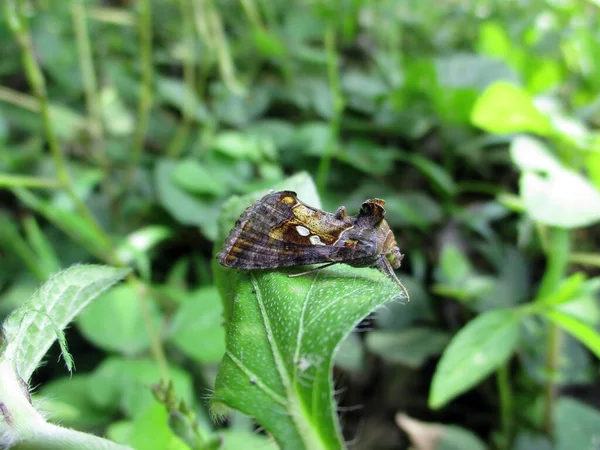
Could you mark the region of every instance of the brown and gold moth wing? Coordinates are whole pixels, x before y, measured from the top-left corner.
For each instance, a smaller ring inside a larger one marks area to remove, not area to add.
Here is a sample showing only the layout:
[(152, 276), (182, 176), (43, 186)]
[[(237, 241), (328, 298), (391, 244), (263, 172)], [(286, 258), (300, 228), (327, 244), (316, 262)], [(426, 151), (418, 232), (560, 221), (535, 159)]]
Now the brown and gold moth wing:
[(224, 266), (242, 269), (263, 269), (332, 262), (345, 262), (377, 257), (377, 245), (354, 245), (350, 242), (340, 241), (342, 234), (353, 227), (353, 218), (346, 216), (344, 209), (339, 209), (337, 213), (333, 214), (313, 208), (298, 200), (295, 192), (289, 191), (271, 192), (247, 208), (235, 225), (217, 256), (218, 261)]

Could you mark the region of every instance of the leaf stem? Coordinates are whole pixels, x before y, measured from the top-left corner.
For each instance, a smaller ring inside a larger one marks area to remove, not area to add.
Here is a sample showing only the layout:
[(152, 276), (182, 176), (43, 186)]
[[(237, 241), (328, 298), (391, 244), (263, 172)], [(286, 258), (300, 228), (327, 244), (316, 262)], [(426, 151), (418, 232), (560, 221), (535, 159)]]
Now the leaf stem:
[(337, 142), (339, 137), (341, 124), (342, 115), (345, 107), (345, 102), (341, 91), (337, 52), (336, 47), (336, 39), (334, 26), (330, 26), (326, 31), (324, 37), (324, 41), (327, 58), (327, 70), (329, 85), (331, 91), (333, 106), (333, 116), (330, 125), (330, 134), (327, 146), (321, 158), (317, 172), (317, 187), (319, 192), (323, 194), (326, 188), (332, 159), (337, 151)]
[(499, 367), (497, 374), (497, 383), (500, 399), (500, 406), (501, 424), (503, 437), (501, 449), (509, 449), (513, 434), (514, 424), (513, 419), (513, 406), (512, 391), (510, 383), (508, 361)]
[(181, 17), (184, 36), (183, 71), (184, 82), (189, 93), (184, 100), (184, 104), (182, 110), (182, 119), (168, 147), (167, 154), (169, 158), (176, 159), (180, 156), (190, 132), (191, 125), (193, 114), (197, 107), (196, 96), (195, 46), (196, 37), (194, 27), (192, 10), (190, 0), (179, 0)]
[(0, 174), (0, 187), (7, 187), (11, 188), (18, 187), (34, 188), (47, 189), (51, 189), (60, 187), (59, 183), (55, 179), (43, 178), (38, 178), (26, 175)]
[(131, 171), (133, 171), (140, 162), (143, 151), (144, 139), (148, 124), (149, 116), (152, 106), (153, 97), (152, 92), (153, 68), (152, 61), (152, 8), (150, 0), (141, 0), (139, 3), (139, 18), (138, 22), (139, 32), (139, 39), (141, 70), (141, 79), (140, 96), (138, 106), (138, 119), (134, 135), (134, 139), (133, 150), (131, 160)]
[(83, 0), (71, 0), (71, 9), (73, 20), (73, 24), (79, 56), (79, 60), (85, 93), (85, 98), (88, 114), (90, 118), (89, 123), (90, 133), (94, 144), (92, 149), (95, 156), (102, 166), (106, 167), (108, 163), (103, 142), (104, 136), (102, 117), (102, 111), (97, 94), (98, 89), (94, 66), (85, 10), (85, 5)]
[(30, 35), (27, 28), (26, 21), (22, 18), (15, 0), (6, 0), (4, 4), (4, 12), (9, 28), (12, 32), (21, 50), (22, 61), (28, 81), (34, 93), (37, 100), (45, 134), (56, 168), (58, 182), (65, 191), (75, 206), (78, 212), (98, 234), (107, 253), (112, 252), (112, 246), (109, 238), (93, 216), (83, 201), (77, 196), (70, 179), (65, 158), (51, 123), (50, 109), (47, 95), (44, 76), (37, 62)]
[[(559, 228), (550, 228), (548, 235), (548, 241), (547, 266), (538, 291), (535, 302), (539, 302), (556, 290), (561, 280), (564, 276), (569, 262), (570, 238), (570, 233), (568, 230)], [(544, 403), (544, 412), (543, 425), (545, 430), (548, 434), (552, 434), (553, 424), (553, 413), (555, 393), (555, 386), (554, 381), (557, 368), (560, 351), (560, 330), (555, 324), (549, 323), (546, 346), (547, 350), (545, 363), (547, 379), (545, 388)]]

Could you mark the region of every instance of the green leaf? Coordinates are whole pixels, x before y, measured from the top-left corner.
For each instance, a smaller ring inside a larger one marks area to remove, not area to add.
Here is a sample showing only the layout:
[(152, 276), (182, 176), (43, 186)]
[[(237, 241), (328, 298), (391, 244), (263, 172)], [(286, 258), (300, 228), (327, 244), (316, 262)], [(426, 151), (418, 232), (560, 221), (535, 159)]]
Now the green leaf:
[(444, 352), (434, 375), (429, 398), (430, 407), (436, 409), (441, 407), (457, 396), (465, 392), (480, 382), (511, 356), (517, 344), (519, 332), (520, 318), (520, 313), (512, 310), (493, 310), (479, 316), (470, 322), (458, 332)]
[(104, 266), (83, 265), (69, 268), (57, 274), (50, 279), (28, 300), (8, 317), (3, 326), (4, 340), (2, 354), (13, 361), (17, 372), (21, 378), (27, 381), (53, 342), (62, 335), (62, 331), (93, 299), (119, 281), (128, 273), (130, 269), (120, 269)]
[(76, 374), (72, 376), (59, 378), (44, 384), (35, 397), (42, 398), (44, 409), (49, 415), (49, 419), (54, 422), (58, 422), (65, 426), (88, 429), (101, 427), (107, 425), (112, 420), (112, 411), (100, 408), (93, 402), (89, 396), (89, 376)]
[(577, 299), (579, 290), (585, 280), (585, 274), (578, 272), (563, 280), (556, 290), (552, 292), (548, 296), (537, 299), (536, 303), (550, 306), (563, 304)]
[[(137, 417), (145, 412), (155, 401), (150, 389), (151, 384), (160, 382), (163, 375), (156, 362), (150, 359), (142, 359), (130, 360), (119, 357), (109, 357), (103, 361), (89, 377), (88, 384), (89, 396), (98, 407), (116, 412), (122, 411), (128, 417)], [(184, 400), (192, 409), (195, 403), (194, 399), (192, 379), (189, 373), (175, 365), (169, 365), (168, 369), (170, 378), (179, 397)]]
[(448, 284), (453, 285), (461, 284), (473, 271), (472, 265), (467, 257), (455, 246), (451, 244), (448, 244), (443, 247), (440, 257), (439, 275), (441, 280)]
[(416, 327), (398, 331), (385, 330), (383, 331), (376, 330), (369, 333), (366, 339), (366, 346), (373, 353), (390, 362), (402, 364), (412, 368), (419, 368), (430, 357), (441, 353), (450, 339), (449, 334), (437, 330), (423, 327)]
[[(152, 322), (153, 330), (161, 330), (161, 315), (152, 299), (147, 297), (138, 298), (137, 287), (131, 284), (124, 284), (101, 296), (82, 313), (77, 322), (78, 328), (87, 339), (99, 347), (109, 351), (116, 351), (128, 355), (138, 354), (150, 347), (150, 340), (144, 317), (149, 317)], [(145, 307), (140, 303), (145, 301)]]
[(399, 287), (381, 273), (373, 269), (361, 269), (341, 265), (297, 278), (289, 278), (286, 273), (268, 272), (239, 275), (227, 341), (227, 350), (218, 374), (211, 403), (214, 410), (220, 410), (224, 404), (253, 417), (286, 449), (326, 449), (343, 448), (343, 443), (335, 413), (331, 375), (333, 353), (342, 340), (358, 322), (372, 310), (401, 295)]
[(594, 327), (580, 319), (572, 315), (555, 310), (543, 311), (543, 315), (550, 320), (569, 333), (583, 344), (599, 358), (600, 358), (600, 334)]
[(186, 443), (173, 433), (168, 424), (168, 413), (164, 405), (155, 402), (135, 419), (128, 438), (127, 444), (138, 450), (153, 450), (157, 449), (174, 450), (189, 450), (190, 448)]
[(529, 137), (519, 137), (512, 142), (510, 149), (512, 160), (522, 171), (520, 182), (520, 193), (528, 213), (536, 221), (549, 225), (566, 228), (573, 228), (587, 226), (600, 221), (600, 191), (580, 174), (563, 166), (552, 154), (542, 142)]
[(597, 448), (597, 444), (600, 442), (600, 411), (592, 407), (574, 399), (568, 398), (562, 398), (557, 402), (555, 416), (555, 424), (556, 450), (588, 449), (593, 450)]
[(488, 87), (481, 95), (475, 104), (471, 113), (471, 121), (473, 125), (492, 133), (503, 133), (530, 132), (544, 136), (548, 136), (551, 130), (549, 119), (536, 108), (532, 99), (526, 91), (521, 88), (506, 82), (496, 82)]
[(202, 363), (214, 363), (220, 361), (225, 351), (225, 332), (223, 324), (223, 306), (217, 288), (212, 286), (202, 288), (183, 296), (184, 300), (172, 319), (169, 334), (169, 340), (179, 349), (188, 356)]
[(198, 225), (209, 239), (213, 240), (216, 236), (216, 225), (214, 220), (218, 213), (220, 203), (214, 200), (207, 200), (195, 197), (180, 188), (173, 181), (173, 173), (177, 168), (179, 163), (171, 160), (164, 159), (157, 161), (155, 172), (155, 181), (159, 200), (161, 204), (176, 220), (185, 225)]
[(196, 160), (188, 159), (179, 162), (172, 172), (172, 179), (175, 184), (182, 189), (191, 194), (217, 196), (217, 197), (224, 196), (227, 192), (227, 187), (205, 166)]

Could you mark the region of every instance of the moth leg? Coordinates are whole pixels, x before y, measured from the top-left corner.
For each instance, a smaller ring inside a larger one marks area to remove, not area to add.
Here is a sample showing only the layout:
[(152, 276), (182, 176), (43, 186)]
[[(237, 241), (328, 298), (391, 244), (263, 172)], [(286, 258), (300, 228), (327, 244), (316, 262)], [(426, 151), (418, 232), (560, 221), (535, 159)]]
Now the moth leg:
[(392, 278), (396, 282), (403, 292), (406, 297), (407, 303), (411, 301), (407, 290), (404, 285), (400, 282), (395, 273), (394, 270), (385, 256), (383, 256), (378, 259), (376, 266), (385, 274)]
[(331, 262), (323, 264), (323, 265), (305, 272), (298, 273), (292, 274), (288, 274), (288, 277), (293, 278), (302, 276), (315, 272), (330, 266), (334, 264), (336, 264), (339, 262)]

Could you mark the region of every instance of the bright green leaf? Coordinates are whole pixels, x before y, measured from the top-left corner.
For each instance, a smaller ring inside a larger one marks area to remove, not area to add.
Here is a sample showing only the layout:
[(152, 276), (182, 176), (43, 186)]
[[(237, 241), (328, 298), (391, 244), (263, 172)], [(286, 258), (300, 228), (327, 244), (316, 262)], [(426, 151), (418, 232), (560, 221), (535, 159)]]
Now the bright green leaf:
[(191, 194), (215, 196), (219, 197), (224, 196), (227, 192), (227, 186), (211, 171), (204, 165), (197, 161), (192, 159), (187, 159), (178, 163), (172, 173), (172, 180), (178, 187)]
[(471, 115), (471, 122), (476, 126), (492, 133), (505, 133), (530, 132), (544, 136), (548, 135), (551, 131), (549, 119), (536, 108), (532, 99), (526, 91), (512, 84), (504, 82), (498, 82), (489, 86), (481, 95), (474, 106)]
[(494, 310), (482, 314), (470, 322), (458, 332), (444, 352), (434, 375), (429, 398), (429, 406), (436, 409), (443, 406), (457, 396), (472, 388), (490, 374), (510, 357), (517, 344), (519, 332), (520, 316), (518, 312), (510, 310)]

